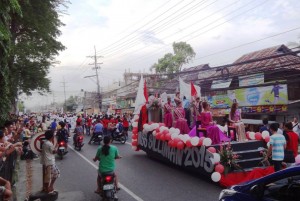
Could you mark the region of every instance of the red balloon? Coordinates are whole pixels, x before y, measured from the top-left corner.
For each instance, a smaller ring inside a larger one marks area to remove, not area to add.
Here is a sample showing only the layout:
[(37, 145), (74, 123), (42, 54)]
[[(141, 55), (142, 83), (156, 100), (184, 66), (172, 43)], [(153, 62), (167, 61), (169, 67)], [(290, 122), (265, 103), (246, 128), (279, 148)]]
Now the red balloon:
[(157, 133), (159, 134), (156, 134), (155, 138), (158, 140), (160, 140), (161, 136), (161, 133)]
[(262, 137), (261, 133), (257, 132), (256, 134), (255, 132), (255, 139), (257, 140), (261, 140), (262, 138)]
[(213, 147), (209, 147), (207, 150), (212, 153), (216, 153), (216, 149)]
[(192, 147), (194, 145), (192, 145), (190, 140), (187, 140), (186, 143), (187, 148), (188, 147)]
[(178, 138), (174, 138), (176, 139), (173, 139), (174, 143), (177, 145), (178, 142), (182, 140)]
[(169, 133), (165, 134), (165, 140), (171, 140), (171, 135), (172, 134)]
[(157, 128), (155, 129), (156, 133), (160, 132), (159, 128)]
[(165, 136), (166, 135), (162, 133), (160, 136), (160, 140), (165, 141), (166, 140)]
[(205, 137), (200, 137), (199, 140), (198, 146), (202, 146), (203, 142), (203, 139), (204, 141)]
[(265, 141), (267, 144), (270, 140), (270, 136), (266, 136), (264, 140), (265, 140)]
[(167, 130), (163, 130), (162, 133), (165, 134), (169, 133), (169, 131)]
[(176, 148), (174, 147), (176, 147), (178, 142), (175, 142), (173, 139), (172, 141), (172, 147)]
[(173, 140), (169, 140), (171, 141), (168, 141), (168, 146), (172, 147), (173, 145)]
[(181, 149), (180, 150), (184, 148), (184, 143), (181, 141), (180, 140), (177, 144), (177, 149)]
[(221, 175), (224, 171), (224, 166), (221, 164), (219, 164), (215, 166), (215, 171), (220, 173)]
[(164, 126), (166, 125), (163, 123), (159, 123), (159, 127)]
[(137, 139), (137, 135), (132, 135), (132, 139)]
[(249, 131), (247, 131), (246, 134), (246, 138), (249, 139), (250, 139), (249, 135)]
[(132, 130), (133, 134), (135, 131), (137, 133), (138, 132), (138, 128), (136, 127), (135, 126)]
[(137, 141), (132, 141), (132, 146), (137, 146), (138, 145)]

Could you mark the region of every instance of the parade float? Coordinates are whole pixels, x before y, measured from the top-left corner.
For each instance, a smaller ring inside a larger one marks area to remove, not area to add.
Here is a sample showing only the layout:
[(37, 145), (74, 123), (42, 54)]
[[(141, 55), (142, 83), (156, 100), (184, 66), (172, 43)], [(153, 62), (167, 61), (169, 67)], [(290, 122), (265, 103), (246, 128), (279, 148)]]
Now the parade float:
[[(168, 128), (162, 123), (155, 123), (147, 122), (146, 101), (147, 103), (147, 89), (142, 77), (141, 78), (136, 100), (136, 104), (132, 126), (132, 150), (137, 151), (142, 150), (151, 158), (155, 159), (180, 168), (201, 177), (210, 179), (223, 187), (227, 187), (258, 178), (265, 176), (274, 172), (274, 168), (265, 160), (266, 152), (270, 138), (268, 130), (261, 133), (257, 132), (246, 132), (246, 141), (240, 142), (233, 141), (219, 144), (212, 144), (212, 140), (207, 137), (191, 136), (188, 134), (182, 134), (179, 129), (172, 127)], [(236, 133), (234, 129), (230, 129), (228, 135), (232, 140)]]

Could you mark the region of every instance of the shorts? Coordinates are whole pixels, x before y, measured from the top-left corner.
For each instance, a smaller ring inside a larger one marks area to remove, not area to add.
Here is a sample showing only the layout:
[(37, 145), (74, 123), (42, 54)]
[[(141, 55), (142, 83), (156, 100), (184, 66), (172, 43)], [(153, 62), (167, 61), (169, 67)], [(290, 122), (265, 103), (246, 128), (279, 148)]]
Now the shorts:
[(60, 176), (60, 172), (57, 166), (55, 165), (57, 164), (52, 164), (54, 165), (45, 166), (44, 177), (44, 182), (46, 183), (50, 183), (51, 181), (52, 180), (58, 178)]

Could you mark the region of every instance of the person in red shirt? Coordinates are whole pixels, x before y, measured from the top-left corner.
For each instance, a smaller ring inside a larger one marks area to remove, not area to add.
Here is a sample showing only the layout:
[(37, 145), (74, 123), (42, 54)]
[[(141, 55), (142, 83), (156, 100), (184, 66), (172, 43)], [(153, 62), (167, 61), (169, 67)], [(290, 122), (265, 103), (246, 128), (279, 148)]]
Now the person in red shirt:
[(92, 124), (92, 116), (90, 116), (87, 118), (86, 125), (86, 135), (90, 135), (90, 132)]
[(126, 115), (124, 115), (123, 118), (122, 122), (123, 124), (123, 130), (126, 137), (128, 137), (129, 122), (128, 121)]
[(103, 127), (103, 131), (104, 135), (107, 135), (108, 129), (108, 124), (109, 122), (108, 117), (109, 116), (105, 115), (102, 120)]
[(287, 146), (286, 149), (288, 150), (292, 150), (295, 157), (298, 155), (298, 144), (299, 144), (298, 140), (298, 136), (293, 130), (293, 126), (292, 122), (289, 122), (285, 124), (285, 130), (287, 134), (288, 138), (287, 142)]

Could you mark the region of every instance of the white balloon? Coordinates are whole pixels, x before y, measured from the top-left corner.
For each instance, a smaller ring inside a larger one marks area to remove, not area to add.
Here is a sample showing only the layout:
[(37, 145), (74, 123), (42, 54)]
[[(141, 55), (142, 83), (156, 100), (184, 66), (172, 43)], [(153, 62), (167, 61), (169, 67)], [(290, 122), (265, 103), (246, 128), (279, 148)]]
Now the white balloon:
[(205, 138), (203, 141), (203, 145), (206, 146), (210, 146), (212, 144), (212, 140), (209, 138)]
[(268, 142), (267, 145), (267, 147), (270, 147), (270, 142)]
[(150, 126), (148, 124), (144, 124), (143, 127), (144, 128)]
[(183, 140), (184, 142), (185, 144), (187, 140), (190, 140), (190, 136), (187, 134), (182, 135), (184, 136)]
[(249, 138), (252, 140), (255, 140), (255, 132), (250, 132), (249, 134)]
[(170, 133), (172, 134), (175, 130), (174, 126), (173, 128), (172, 126), (169, 130)]
[(191, 138), (191, 143), (193, 146), (197, 146), (199, 143), (199, 137), (196, 136)]
[(137, 127), (138, 125), (138, 123), (137, 122), (133, 122), (132, 125), (132, 127)]
[(219, 182), (221, 178), (221, 174), (218, 172), (214, 172), (211, 176), (212, 181), (217, 182)]
[(154, 123), (153, 125), (154, 129), (158, 128), (159, 126), (159, 124), (158, 123)]
[(172, 140), (176, 138), (178, 138), (179, 135), (175, 133), (173, 133), (172, 135), (171, 133), (171, 138)]
[(176, 128), (174, 131), (174, 133), (178, 134), (179, 136), (180, 132), (180, 129)]
[(263, 131), (262, 134), (262, 138), (264, 139), (268, 136), (270, 136), (268, 131)]
[(152, 132), (153, 136), (156, 136), (156, 131), (154, 131)]
[(139, 116), (138, 115), (134, 115), (134, 119), (133, 117), (134, 120), (139, 119)]
[(220, 162), (220, 154), (216, 153), (213, 153), (213, 159), (215, 164)]

